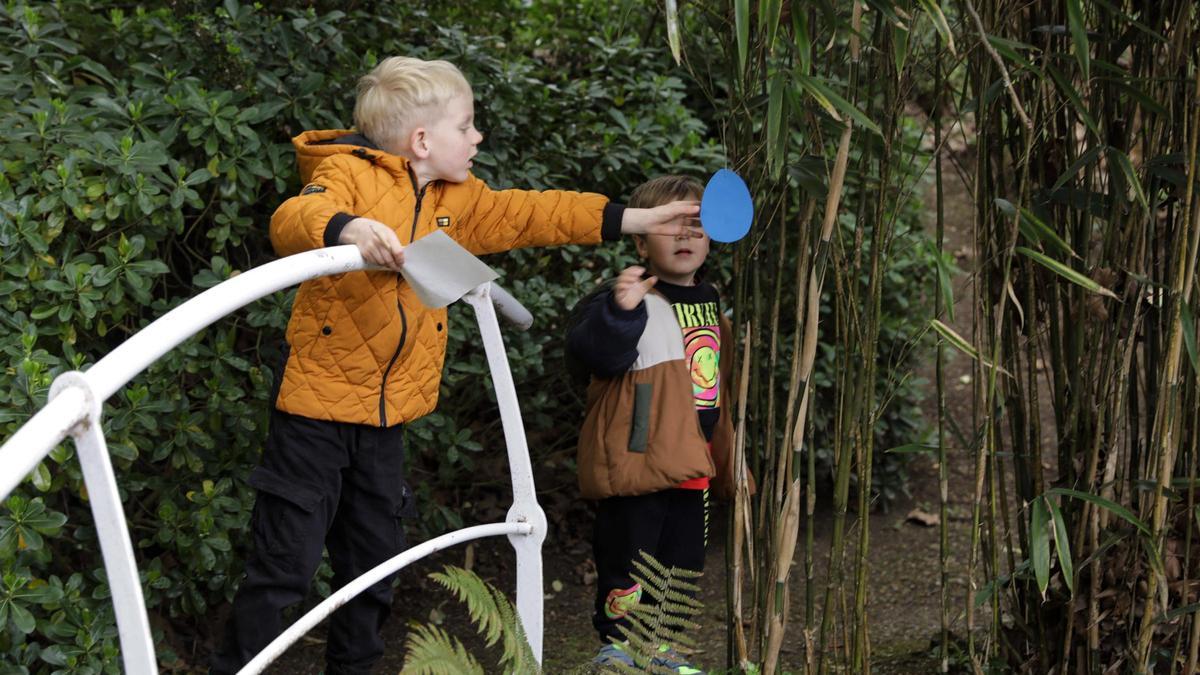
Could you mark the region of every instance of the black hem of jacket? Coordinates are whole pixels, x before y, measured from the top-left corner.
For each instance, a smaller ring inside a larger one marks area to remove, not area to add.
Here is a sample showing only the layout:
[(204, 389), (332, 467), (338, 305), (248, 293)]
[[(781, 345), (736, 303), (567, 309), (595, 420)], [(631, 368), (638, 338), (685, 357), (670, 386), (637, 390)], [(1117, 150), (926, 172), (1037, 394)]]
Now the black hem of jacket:
[(338, 245), (341, 232), (349, 222), (353, 220), (356, 216), (342, 212), (338, 212), (331, 217), (324, 232), (323, 241), (325, 247), (329, 247)]
[(624, 205), (609, 202), (604, 206), (601, 227), (601, 237), (603, 241), (619, 241), (621, 234), (621, 225), (625, 209)]

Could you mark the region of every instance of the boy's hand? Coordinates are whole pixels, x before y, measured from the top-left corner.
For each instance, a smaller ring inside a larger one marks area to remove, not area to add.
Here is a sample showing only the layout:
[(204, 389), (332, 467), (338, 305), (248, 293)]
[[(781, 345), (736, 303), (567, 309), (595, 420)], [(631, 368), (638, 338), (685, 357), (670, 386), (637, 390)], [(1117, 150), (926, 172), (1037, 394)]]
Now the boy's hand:
[(624, 234), (637, 234), (679, 236), (700, 238), (705, 235), (698, 225), (699, 203), (695, 201), (677, 201), (650, 208), (625, 208), (620, 231)]
[(383, 223), (364, 217), (358, 217), (346, 224), (339, 236), (339, 242), (345, 244), (354, 244), (359, 250), (364, 260), (370, 263), (388, 268), (398, 272), (404, 262), (404, 247), (393, 230)]
[(657, 277), (652, 276), (643, 281), (642, 276), (645, 270), (639, 266), (632, 266), (620, 272), (613, 289), (613, 298), (618, 307), (627, 311), (635, 309), (642, 301), (647, 292), (657, 283)]

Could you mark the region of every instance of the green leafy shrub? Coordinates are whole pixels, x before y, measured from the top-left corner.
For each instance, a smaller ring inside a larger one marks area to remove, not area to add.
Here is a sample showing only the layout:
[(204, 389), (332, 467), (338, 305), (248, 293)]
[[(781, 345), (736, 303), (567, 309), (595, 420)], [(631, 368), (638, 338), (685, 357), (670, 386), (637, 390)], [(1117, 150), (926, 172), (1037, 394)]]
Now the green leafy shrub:
[[(287, 3), (179, 2), (143, 7), (99, 0), (0, 4), (0, 121), (6, 132), (0, 175), (0, 439), (7, 439), (45, 400), (51, 380), (62, 371), (87, 368), (142, 327), (200, 291), (273, 258), (265, 229), (272, 210), (299, 187), (289, 138), (303, 129), (348, 125), (355, 81), (384, 55), (398, 53), (451, 59), (462, 67), (476, 88), (479, 122), (486, 135), (476, 172), (497, 187), (569, 187), (622, 197), (644, 179), (665, 172), (709, 173), (723, 162), (698, 97), (671, 62), (662, 40), (647, 44), (652, 17), (635, 20), (637, 3), (522, 2), (499, 0), (420, 7), (398, 2), (365, 10), (320, 2), (299, 10)], [(236, 313), (172, 351), (108, 402), (104, 427), (131, 529), (161, 662), (187, 669), (232, 597), (241, 569), (253, 492), (244, 481), (259, 454), (292, 294), (277, 293)], [(0, 508), (0, 659), (23, 672), (118, 672), (116, 630), (80, 470), (70, 443), (57, 448)], [(570, 479), (582, 395), (562, 373), (562, 331), (568, 311), (597, 282), (635, 261), (627, 246), (611, 246), (524, 251), (491, 258), (507, 286), (537, 317), (533, 331), (505, 335), (536, 465)], [(469, 310), (455, 306), (440, 410), (407, 430), (425, 534), (461, 524), (460, 505), (483, 489), (507, 494), (501, 429)], [(322, 573), (317, 592), (327, 592), (327, 573)]]
[[(0, 37), (11, 47), (0, 56), (0, 117), (7, 132), (0, 177), (0, 347), (7, 376), (0, 387), (0, 438), (6, 438), (44, 402), (51, 380), (62, 371), (86, 368), (140, 328), (203, 289), (272, 258), (265, 227), (272, 209), (299, 187), (288, 138), (304, 128), (346, 126), (356, 79), (384, 54), (399, 53), (454, 59), (476, 85), (481, 116), (489, 136), (478, 172), (498, 186), (573, 187), (622, 193), (651, 173), (712, 165), (719, 153), (684, 102), (686, 90), (661, 53), (619, 33), (596, 39), (587, 56), (562, 69), (566, 43), (534, 57), (534, 41), (554, 17), (529, 10), (518, 40), (445, 19), (460, 11), (451, 5), (440, 17), (406, 6), (372, 10), (278, 9), (229, 1), (143, 9), (87, 1), (0, 5)], [(253, 494), (244, 481), (259, 453), (291, 294), (281, 293), (248, 307), (172, 351), (108, 402), (105, 425), (163, 662), (184, 667), (189, 639), (207, 639), (214, 611), (229, 602), (239, 571)], [(56, 449), (4, 505), (0, 559), (0, 656), (28, 671), (117, 669), (115, 629), (82, 479), (71, 444)], [(455, 330), (444, 409), (411, 429), (411, 442), (426, 497), (425, 528), (437, 530), (460, 523), (456, 497), (443, 491), (459, 484), (499, 425), (471, 421), (493, 419), (489, 388), (453, 388), (484, 371), (481, 358), (467, 356), (475, 337), (468, 323)], [(580, 288), (573, 273), (583, 254), (570, 248), (516, 255), (503, 262), (522, 277), (509, 284), (539, 316), (539, 330), (512, 340), (514, 372), (526, 387), (557, 369), (541, 349)], [(532, 420), (553, 428), (555, 400), (544, 392), (525, 401)], [(578, 18), (575, 38), (587, 29)]]

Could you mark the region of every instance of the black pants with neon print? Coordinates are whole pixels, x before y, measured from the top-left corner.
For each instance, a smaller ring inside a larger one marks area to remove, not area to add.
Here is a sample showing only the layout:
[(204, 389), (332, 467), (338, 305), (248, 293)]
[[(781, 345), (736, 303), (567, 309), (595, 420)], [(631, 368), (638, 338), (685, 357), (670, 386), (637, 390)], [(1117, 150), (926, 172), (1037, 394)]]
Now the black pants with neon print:
[(593, 536), (593, 552), (598, 574), (593, 622), (602, 643), (625, 640), (618, 627), (628, 625), (627, 614), (640, 600), (651, 601), (650, 595), (642, 595), (640, 586), (633, 580), (633, 561), (639, 558), (639, 551), (646, 551), (664, 566), (703, 571), (707, 526), (707, 489), (681, 489), (677, 488), (638, 496), (615, 496), (599, 501)]

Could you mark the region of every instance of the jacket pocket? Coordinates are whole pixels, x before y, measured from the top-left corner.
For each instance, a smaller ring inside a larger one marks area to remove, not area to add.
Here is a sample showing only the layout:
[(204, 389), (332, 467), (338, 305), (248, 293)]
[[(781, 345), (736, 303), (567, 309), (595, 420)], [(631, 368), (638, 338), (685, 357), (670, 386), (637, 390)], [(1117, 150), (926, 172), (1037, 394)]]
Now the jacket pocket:
[(633, 416), (628, 447), (630, 452), (639, 453), (645, 453), (647, 448), (649, 433), (650, 412), (653, 392), (653, 383), (638, 383), (635, 384)]

